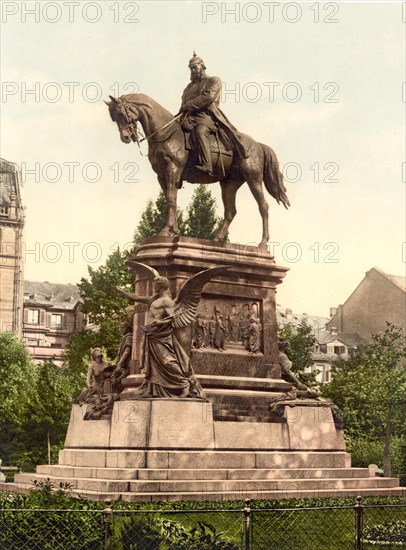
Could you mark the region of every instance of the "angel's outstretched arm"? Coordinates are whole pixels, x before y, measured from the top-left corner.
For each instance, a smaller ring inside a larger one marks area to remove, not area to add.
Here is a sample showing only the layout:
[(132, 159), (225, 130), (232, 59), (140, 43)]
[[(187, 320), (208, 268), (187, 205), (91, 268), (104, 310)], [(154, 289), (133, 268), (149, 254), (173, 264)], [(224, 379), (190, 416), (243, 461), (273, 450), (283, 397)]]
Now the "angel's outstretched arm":
[(131, 301), (136, 302), (143, 303), (147, 303), (150, 301), (150, 297), (140, 296), (137, 295), (133, 293), (128, 292), (118, 287), (114, 286), (112, 286), (112, 287), (115, 292), (121, 296), (126, 298)]

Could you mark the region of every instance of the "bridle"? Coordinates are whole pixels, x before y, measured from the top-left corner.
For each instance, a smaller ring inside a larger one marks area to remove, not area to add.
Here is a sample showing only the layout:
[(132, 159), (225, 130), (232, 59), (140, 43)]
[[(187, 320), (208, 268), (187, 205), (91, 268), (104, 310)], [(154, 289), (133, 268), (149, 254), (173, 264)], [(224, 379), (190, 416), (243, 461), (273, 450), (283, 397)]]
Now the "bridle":
[[(141, 155), (144, 156), (141, 150), (140, 143), (151, 138), (152, 137), (171, 125), (171, 124), (179, 119), (182, 115), (182, 113), (178, 113), (175, 117), (163, 126), (157, 130), (146, 136), (143, 133), (138, 127), (138, 113), (136, 114), (134, 113), (134, 109), (124, 102), (120, 101), (119, 106), (120, 104), (119, 111), (124, 118), (132, 140), (138, 145)], [(166, 141), (173, 133), (169, 136), (167, 136), (161, 141)], [(141, 139), (139, 139), (139, 135), (141, 135)], [(174, 127), (174, 132), (176, 129)], [(160, 141), (155, 141), (158, 143)]]
[(138, 119), (134, 114), (133, 110), (126, 103), (122, 102), (120, 104), (120, 112), (123, 116), (126, 122), (130, 135), (131, 139), (135, 142), (139, 144), (139, 138), (138, 133), (139, 135), (138, 124)]

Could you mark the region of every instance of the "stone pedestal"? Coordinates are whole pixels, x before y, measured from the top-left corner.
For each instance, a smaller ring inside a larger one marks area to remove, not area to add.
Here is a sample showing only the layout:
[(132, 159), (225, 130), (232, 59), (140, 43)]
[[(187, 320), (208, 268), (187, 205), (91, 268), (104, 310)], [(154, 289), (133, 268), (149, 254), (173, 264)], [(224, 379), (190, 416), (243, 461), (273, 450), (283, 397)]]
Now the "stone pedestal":
[[(154, 237), (144, 240), (134, 259), (154, 268), (162, 275), (168, 278), (173, 296), (177, 294), (184, 282), (193, 275), (203, 270), (220, 266), (231, 266), (227, 273), (214, 279), (205, 285), (198, 310), (208, 329), (216, 308), (221, 315), (229, 333), (224, 351), (213, 349), (207, 336), (204, 348), (193, 349), (193, 325), (182, 330), (176, 335), (186, 351), (190, 350), (193, 368), (204, 388), (216, 389), (215, 379), (223, 380), (235, 377), (246, 378), (280, 379), (277, 344), (275, 295), (277, 285), (281, 283), (288, 269), (275, 264), (274, 259), (266, 249), (230, 243), (216, 244), (207, 240), (183, 237), (168, 238)], [(137, 304), (135, 308), (134, 324), (133, 367), (130, 375), (125, 382), (126, 387), (120, 399), (136, 399), (136, 390), (143, 378), (139, 355), (145, 320), (145, 306)], [(257, 317), (261, 325), (260, 347), (255, 353), (250, 353), (242, 344), (241, 331), (251, 315)], [(135, 293), (139, 295), (152, 295), (152, 281), (137, 276), (135, 283)], [(206, 385), (206, 378), (210, 376), (210, 386)]]
[[(260, 422), (215, 420), (211, 403), (186, 399), (146, 399), (116, 402), (111, 417), (98, 420), (83, 420), (83, 407), (74, 404), (64, 447), (66, 451), (74, 449), (97, 449), (136, 450), (149, 452), (153, 450), (192, 450), (207, 451), (211, 450), (224, 451), (237, 450), (241, 452), (257, 450), (268, 451), (326, 451), (333, 452), (345, 450), (342, 431), (335, 428), (330, 408), (312, 407), (286, 407), (283, 418), (278, 422)], [(193, 467), (199, 468), (197, 462)]]

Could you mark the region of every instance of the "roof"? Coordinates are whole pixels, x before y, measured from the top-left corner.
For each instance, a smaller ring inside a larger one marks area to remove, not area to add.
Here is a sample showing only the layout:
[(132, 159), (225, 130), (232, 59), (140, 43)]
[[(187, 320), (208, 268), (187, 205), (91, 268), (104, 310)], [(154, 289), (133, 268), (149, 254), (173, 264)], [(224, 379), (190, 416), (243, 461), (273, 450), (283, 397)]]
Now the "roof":
[(20, 184), (21, 186), (20, 170), (17, 164), (6, 160), (0, 157), (0, 206), (5, 207), (10, 206), (12, 194), (15, 193), (17, 205), (21, 207)]
[(378, 268), (373, 268), (374, 269), (404, 291), (406, 291), (406, 277), (404, 276), (392, 275), (384, 273), (383, 271)]
[(13, 173), (18, 171), (18, 168), (17, 164), (14, 163), (6, 160), (2, 158), (0, 158), (0, 172), (13, 172)]
[[(365, 279), (372, 270), (376, 272), (402, 290), (406, 292), (406, 276), (392, 275), (387, 274), (378, 267), (374, 266), (370, 270), (366, 272), (364, 278), (351, 293), (344, 302), (344, 306), (348, 302), (356, 291), (363, 283)], [(338, 316), (338, 311), (328, 321), (329, 326), (333, 323), (335, 323)]]
[(363, 344), (363, 339), (356, 333), (346, 333), (342, 332), (333, 334), (324, 329), (323, 331), (320, 331), (318, 340), (319, 344), (326, 344), (334, 341), (338, 341), (342, 343), (348, 347), (357, 347)]
[(343, 343), (349, 347), (356, 347), (361, 345), (365, 342), (364, 341), (357, 333), (347, 333), (341, 332), (336, 335), (337, 340), (341, 341)]
[(74, 310), (78, 302), (82, 302), (80, 295), (79, 289), (77, 285), (69, 284), (63, 284), (44, 282), (24, 281), (24, 302), (32, 305), (45, 306), (51, 309), (57, 309)]
[(277, 324), (283, 326), (289, 324), (296, 326), (300, 325), (302, 322), (306, 321), (314, 330), (317, 333), (323, 329), (326, 325), (330, 318), (316, 315), (309, 315), (306, 313), (299, 314), (295, 313), (288, 309), (282, 308), (281, 306), (277, 306), (276, 310), (277, 318)]

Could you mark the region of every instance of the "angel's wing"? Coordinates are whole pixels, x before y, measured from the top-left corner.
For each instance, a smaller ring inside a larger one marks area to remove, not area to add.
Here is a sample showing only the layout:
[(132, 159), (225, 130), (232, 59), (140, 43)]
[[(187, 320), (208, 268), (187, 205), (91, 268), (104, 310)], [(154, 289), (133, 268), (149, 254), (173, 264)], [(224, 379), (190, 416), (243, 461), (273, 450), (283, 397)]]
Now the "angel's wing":
[(159, 277), (158, 271), (151, 267), (141, 263), (134, 260), (128, 260), (125, 262), (129, 270), (143, 277), (155, 279), (155, 278)]
[(194, 319), (199, 302), (201, 298), (201, 293), (204, 285), (217, 275), (225, 273), (232, 266), (221, 266), (205, 270), (189, 278), (182, 286), (175, 300), (175, 304), (173, 320), (173, 326), (178, 327), (184, 327), (191, 323)]

